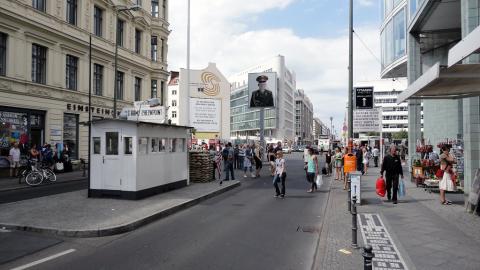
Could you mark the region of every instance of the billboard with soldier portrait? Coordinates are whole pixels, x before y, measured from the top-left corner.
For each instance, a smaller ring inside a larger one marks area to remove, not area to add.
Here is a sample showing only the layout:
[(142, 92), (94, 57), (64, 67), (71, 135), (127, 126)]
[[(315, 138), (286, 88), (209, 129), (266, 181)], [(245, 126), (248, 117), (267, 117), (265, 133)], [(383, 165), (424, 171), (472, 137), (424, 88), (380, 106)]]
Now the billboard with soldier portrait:
[(275, 107), (276, 98), (277, 90), (277, 74), (274, 72), (264, 72), (260, 73), (248, 73), (249, 106), (251, 108), (256, 108)]

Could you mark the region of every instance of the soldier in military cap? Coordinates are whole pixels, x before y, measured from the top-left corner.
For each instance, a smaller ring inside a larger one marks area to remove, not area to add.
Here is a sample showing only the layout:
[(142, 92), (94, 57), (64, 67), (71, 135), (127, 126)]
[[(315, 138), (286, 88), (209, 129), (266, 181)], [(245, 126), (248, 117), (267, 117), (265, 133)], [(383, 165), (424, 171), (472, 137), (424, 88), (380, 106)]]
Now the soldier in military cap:
[(255, 90), (252, 94), (250, 103), (250, 107), (270, 107), (274, 106), (273, 97), (272, 91), (266, 89), (268, 77), (264, 75), (261, 75), (256, 78), (256, 80), (258, 83), (259, 89)]

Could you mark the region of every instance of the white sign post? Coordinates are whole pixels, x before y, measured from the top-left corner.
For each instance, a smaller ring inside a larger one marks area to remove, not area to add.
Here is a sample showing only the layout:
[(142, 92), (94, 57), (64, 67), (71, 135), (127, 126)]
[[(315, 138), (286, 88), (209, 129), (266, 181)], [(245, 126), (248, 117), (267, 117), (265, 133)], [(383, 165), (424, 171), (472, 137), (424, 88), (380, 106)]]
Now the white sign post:
[(353, 128), (354, 132), (382, 132), (382, 125), (381, 116), (382, 118), (381, 108), (372, 108), (374, 109), (369, 109), (355, 110), (353, 120)]
[(194, 127), (197, 131), (202, 132), (220, 132), (221, 128), (220, 124), (221, 116), (221, 100), (216, 99), (190, 98), (190, 126)]

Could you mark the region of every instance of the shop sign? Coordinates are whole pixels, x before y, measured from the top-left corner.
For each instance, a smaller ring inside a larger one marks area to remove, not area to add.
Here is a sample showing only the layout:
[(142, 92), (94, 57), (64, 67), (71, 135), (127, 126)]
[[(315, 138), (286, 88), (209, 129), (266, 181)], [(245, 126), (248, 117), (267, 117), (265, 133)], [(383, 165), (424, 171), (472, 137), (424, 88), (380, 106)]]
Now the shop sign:
[[(84, 105), (69, 103), (67, 103), (67, 109), (68, 111), (77, 112), (83, 112), (88, 113), (89, 109), (89, 107), (88, 105)], [(90, 109), (92, 113), (93, 114), (105, 116), (113, 116), (113, 110), (111, 109), (103, 108), (99, 107), (95, 107), (91, 106)]]
[(376, 108), (372, 109), (355, 110), (353, 120), (353, 128), (354, 132), (381, 132), (382, 127), (382, 123), (381, 118), (382, 116), (380, 108)]
[(220, 132), (221, 102), (220, 100), (214, 99), (190, 98), (190, 126), (194, 127), (198, 132)]
[(141, 107), (128, 108), (124, 108), (123, 107), (121, 115), (125, 114), (127, 116), (127, 120), (134, 121), (149, 122), (154, 123), (158, 123), (160, 124), (165, 122), (165, 107), (163, 106), (150, 107), (146, 106)]

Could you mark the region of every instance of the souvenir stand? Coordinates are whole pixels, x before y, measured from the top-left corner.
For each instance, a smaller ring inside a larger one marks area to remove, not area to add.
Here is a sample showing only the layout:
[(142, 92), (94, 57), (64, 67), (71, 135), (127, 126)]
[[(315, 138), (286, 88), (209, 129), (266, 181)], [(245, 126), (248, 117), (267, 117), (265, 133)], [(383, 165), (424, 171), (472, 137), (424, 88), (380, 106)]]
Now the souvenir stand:
[(412, 163), (412, 182), (416, 183), (417, 187), (425, 185), (424, 184), (425, 179), (429, 179), (436, 174), (435, 173), (438, 168), (438, 164), (433, 160), (429, 159), (430, 153), (434, 152), (433, 151), (433, 147), (427, 140), (427, 144), (423, 139), (418, 141), (417, 140), (416, 150), (416, 154), (414, 159)]

